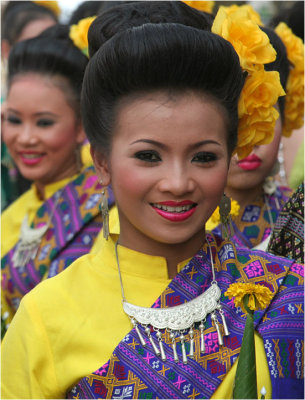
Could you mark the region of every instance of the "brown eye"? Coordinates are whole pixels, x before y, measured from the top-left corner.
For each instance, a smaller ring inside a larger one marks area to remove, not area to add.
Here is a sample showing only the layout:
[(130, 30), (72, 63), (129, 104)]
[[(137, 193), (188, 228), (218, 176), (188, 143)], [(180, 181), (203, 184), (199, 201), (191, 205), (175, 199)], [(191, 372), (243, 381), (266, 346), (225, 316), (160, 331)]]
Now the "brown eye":
[(135, 154), (135, 157), (140, 160), (148, 162), (156, 162), (161, 161), (161, 159), (158, 153), (154, 151), (140, 151)]
[(15, 116), (8, 116), (6, 119), (8, 123), (17, 125), (22, 123), (21, 119)]
[(217, 160), (217, 157), (215, 153), (207, 152), (202, 152), (198, 153), (193, 157), (192, 162), (207, 163), (212, 162)]
[(42, 127), (48, 127), (53, 125), (54, 123), (54, 121), (50, 119), (41, 119), (37, 121), (37, 126)]

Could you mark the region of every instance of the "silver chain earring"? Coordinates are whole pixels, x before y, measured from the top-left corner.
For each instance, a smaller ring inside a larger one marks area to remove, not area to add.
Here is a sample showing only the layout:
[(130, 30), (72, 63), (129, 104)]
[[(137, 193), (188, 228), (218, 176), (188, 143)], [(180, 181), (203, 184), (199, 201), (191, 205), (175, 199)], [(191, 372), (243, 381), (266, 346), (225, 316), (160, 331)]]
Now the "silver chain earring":
[[(109, 234), (109, 210), (108, 206), (107, 189), (103, 188), (101, 194), (101, 201), (100, 203), (101, 211), (103, 219), (103, 237), (107, 240), (108, 240)], [(102, 185), (102, 181), (100, 181), (101, 186)]]
[(219, 204), (219, 209), (221, 224), (221, 233), (223, 238), (228, 239), (234, 235), (234, 230), (230, 213), (231, 209), (231, 199), (224, 193), (221, 200)]

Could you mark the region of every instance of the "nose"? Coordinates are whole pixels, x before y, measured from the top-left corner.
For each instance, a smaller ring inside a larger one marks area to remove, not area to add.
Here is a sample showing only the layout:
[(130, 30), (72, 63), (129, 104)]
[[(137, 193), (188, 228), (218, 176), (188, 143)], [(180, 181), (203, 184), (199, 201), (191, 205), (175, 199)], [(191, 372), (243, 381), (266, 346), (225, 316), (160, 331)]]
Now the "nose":
[(195, 182), (193, 178), (188, 170), (184, 165), (176, 164), (167, 168), (163, 175), (161, 180), (159, 182), (159, 190), (163, 192), (168, 192), (178, 197), (192, 192), (195, 188)]
[(27, 145), (29, 146), (34, 145), (36, 144), (38, 140), (34, 130), (31, 124), (27, 124), (23, 123), (19, 128), (19, 130), (17, 136), (17, 142), (22, 145)]

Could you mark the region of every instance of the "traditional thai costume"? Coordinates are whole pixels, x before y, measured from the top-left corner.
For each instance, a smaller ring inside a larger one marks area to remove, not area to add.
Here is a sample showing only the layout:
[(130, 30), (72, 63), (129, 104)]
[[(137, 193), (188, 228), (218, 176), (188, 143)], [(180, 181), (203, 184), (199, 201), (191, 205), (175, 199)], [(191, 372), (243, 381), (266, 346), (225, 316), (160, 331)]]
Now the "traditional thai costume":
[[(34, 185), (6, 210), (2, 216), (2, 314), (2, 319), (8, 324), (18, 308), (21, 298), (42, 280), (54, 276), (66, 268), (77, 258), (89, 252), (102, 225), (102, 219), (99, 209), (100, 192), (101, 188), (99, 184), (93, 166), (83, 170), (80, 174), (49, 185), (45, 186), (46, 201), (41, 201), (38, 196)], [(26, 213), (32, 229), (45, 226), (46, 231), (42, 238), (35, 258), (30, 260), (24, 265), (17, 265), (14, 256), (20, 244), (19, 237), (23, 218)], [(112, 194), (110, 194), (109, 205), (113, 202)]]
[[(119, 246), (121, 270), (126, 296), (131, 303), (153, 308), (177, 306), (196, 298), (210, 287), (212, 279), (210, 256), (212, 254), (215, 266), (216, 280), (221, 291), (220, 301), (224, 312), (230, 334), (224, 337), (224, 345), (219, 345), (217, 329), (209, 314), (206, 318), (204, 332), (205, 353), (200, 352), (201, 332), (194, 325), (194, 357), (189, 358), (190, 341), (189, 334), (185, 331), (185, 343), (176, 342), (178, 362), (174, 360), (172, 341), (168, 334), (163, 334), (162, 340), (166, 357), (165, 362), (156, 354), (142, 326), (137, 326), (145, 341), (145, 347), (141, 342), (136, 329), (131, 329), (132, 325), (122, 306), (121, 289), (115, 252), (115, 245), (118, 235), (112, 234), (108, 241), (102, 241), (100, 250), (89, 254), (75, 261), (70, 267), (54, 278), (43, 282), (24, 297), (3, 343), (2, 396), (16, 398), (125, 398), (231, 398), (235, 367), (234, 363), (238, 357), (245, 323), (245, 314), (223, 295), (232, 282), (245, 281), (264, 285), (270, 288), (275, 295), (268, 309), (255, 313), (258, 372), (258, 386), (267, 388), (267, 397), (280, 398), (303, 398), (303, 291), (302, 266), (290, 260), (256, 251), (235, 248), (234, 244), (208, 233), (209, 246), (205, 245), (191, 260), (186, 260), (178, 265), (178, 274), (171, 282), (168, 278), (165, 258), (147, 255)], [(158, 345), (157, 332), (151, 332), (152, 340)], [(187, 364), (183, 364), (183, 346), (187, 356)], [(110, 214), (113, 233), (119, 233), (115, 228)]]

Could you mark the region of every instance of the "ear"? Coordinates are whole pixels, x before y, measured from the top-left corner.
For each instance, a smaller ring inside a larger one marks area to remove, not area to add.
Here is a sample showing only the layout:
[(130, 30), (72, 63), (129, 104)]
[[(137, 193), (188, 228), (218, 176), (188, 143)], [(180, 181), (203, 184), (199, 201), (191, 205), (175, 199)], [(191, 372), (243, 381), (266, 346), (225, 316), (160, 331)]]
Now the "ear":
[(8, 58), (11, 47), (11, 46), (7, 40), (5, 39), (4, 38), (1, 42), (1, 57), (7, 60)]
[(107, 157), (96, 149), (91, 145), (90, 148), (91, 157), (92, 157), (95, 168), (99, 181), (101, 181), (103, 186), (108, 186), (111, 182), (111, 175), (109, 165), (109, 161), (108, 157)]
[(79, 144), (83, 144), (83, 143), (87, 137), (82, 124), (80, 123), (77, 130), (76, 137), (76, 142)]

